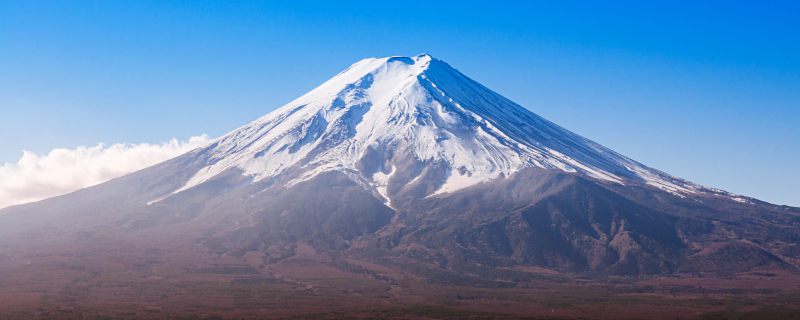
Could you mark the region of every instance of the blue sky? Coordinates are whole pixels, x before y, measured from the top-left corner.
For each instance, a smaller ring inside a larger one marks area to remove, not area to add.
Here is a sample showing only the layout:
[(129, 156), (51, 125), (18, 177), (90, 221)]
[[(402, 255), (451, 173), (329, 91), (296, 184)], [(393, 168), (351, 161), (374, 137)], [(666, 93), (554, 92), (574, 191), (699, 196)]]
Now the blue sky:
[(781, 204), (800, 206), (800, 20), (800, 3), (792, 1), (749, 2), (723, 1), (645, 3), (641, 1), (530, 2), (396, 1), (391, 3), (298, 1), (0, 1), (0, 164), (18, 161), (22, 149), (43, 153), (55, 148), (123, 142), (158, 142), (201, 134), (217, 136), (287, 103), (361, 58), (427, 52), (540, 115), (648, 165), (696, 182)]

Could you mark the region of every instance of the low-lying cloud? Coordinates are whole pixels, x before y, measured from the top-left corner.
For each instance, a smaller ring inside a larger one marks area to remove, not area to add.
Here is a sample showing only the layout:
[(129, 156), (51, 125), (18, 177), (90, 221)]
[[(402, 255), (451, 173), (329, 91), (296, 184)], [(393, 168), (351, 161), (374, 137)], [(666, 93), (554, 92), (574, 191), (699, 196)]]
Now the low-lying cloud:
[(91, 147), (82, 146), (73, 149), (57, 148), (42, 156), (25, 150), (17, 163), (5, 163), (0, 166), (0, 208), (39, 200), (67, 193), (104, 182), (172, 158), (208, 143), (210, 139), (204, 135), (191, 137), (183, 142), (175, 139), (159, 144), (130, 144), (120, 143), (106, 146), (101, 144)]

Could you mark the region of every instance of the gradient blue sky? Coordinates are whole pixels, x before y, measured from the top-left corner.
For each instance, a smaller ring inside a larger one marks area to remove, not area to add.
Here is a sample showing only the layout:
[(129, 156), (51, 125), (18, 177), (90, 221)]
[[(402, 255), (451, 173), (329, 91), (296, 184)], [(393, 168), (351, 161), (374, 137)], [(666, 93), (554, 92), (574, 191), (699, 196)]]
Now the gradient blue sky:
[(792, 1), (679, 1), (657, 4), (641, 1), (532, 2), (394, 1), (390, 3), (322, 1), (239, 2), (225, 1), (0, 1), (0, 163), (17, 161), (23, 149), (44, 153), (53, 148), (121, 142), (156, 142), (202, 134), (217, 136), (287, 103), (361, 58), (427, 52), (544, 117), (644, 163), (692, 181), (781, 204), (800, 205), (800, 2)]

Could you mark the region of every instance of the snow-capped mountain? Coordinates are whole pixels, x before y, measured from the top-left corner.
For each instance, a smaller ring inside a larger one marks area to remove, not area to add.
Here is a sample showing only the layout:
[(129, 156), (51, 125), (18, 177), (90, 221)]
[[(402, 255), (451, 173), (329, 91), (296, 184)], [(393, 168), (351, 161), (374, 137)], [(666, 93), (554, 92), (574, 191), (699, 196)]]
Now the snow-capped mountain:
[[(132, 258), (103, 268), (121, 267), (113, 274), (126, 275), (132, 269), (140, 268), (145, 282), (153, 273), (210, 268), (220, 263), (237, 264), (281, 280), (285, 276), (271, 274), (270, 267), (298, 256), (304, 261), (361, 261), (357, 269), (372, 277), (394, 269), (435, 281), (499, 281), (504, 285), (516, 278), (508, 270), (548, 270), (555, 273), (614, 274), (630, 275), (711, 272), (742, 272), (754, 269), (796, 270), (800, 265), (800, 209), (777, 206), (690, 183), (648, 167), (551, 123), (474, 81), (443, 62), (427, 55), (364, 59), (298, 99), (198, 149), (152, 167), (74, 193), (34, 203), (0, 210), (0, 268), (28, 268), (17, 264), (32, 259), (47, 265), (53, 251), (84, 259), (74, 264), (85, 269), (85, 261), (107, 261), (120, 251), (133, 252)], [(65, 274), (60, 268), (68, 264), (54, 264), (57, 275)]]
[(530, 167), (561, 170), (616, 184), (646, 184), (679, 195), (712, 191), (647, 167), (546, 120), (472, 80), (447, 64), (426, 54), (410, 57), (371, 58), (359, 61), (315, 89), (284, 106), (218, 139), (197, 154), (207, 157), (207, 162), (178, 192), (195, 187), (230, 169), (237, 169), (255, 182), (290, 175), (289, 184), (307, 180), (323, 172), (338, 171), (345, 173), (362, 186), (376, 190), (387, 203), (391, 203), (393, 190), (389, 185), (407, 185), (423, 179), (431, 185), (426, 196), (456, 191), (488, 180), (505, 177)]

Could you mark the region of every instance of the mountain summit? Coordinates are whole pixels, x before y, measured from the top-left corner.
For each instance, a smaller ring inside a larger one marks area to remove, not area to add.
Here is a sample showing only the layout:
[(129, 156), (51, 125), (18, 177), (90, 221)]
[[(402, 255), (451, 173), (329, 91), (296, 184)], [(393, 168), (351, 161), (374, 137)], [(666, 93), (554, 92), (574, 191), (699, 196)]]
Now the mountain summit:
[(376, 193), (390, 206), (398, 195), (409, 192), (426, 197), (456, 191), (489, 180), (510, 176), (526, 168), (552, 169), (576, 174), (605, 182), (626, 185), (647, 185), (681, 196), (699, 193), (723, 193), (707, 189), (647, 167), (544, 119), (472, 80), (442, 61), (425, 54), (411, 57), (400, 56), (365, 59), (354, 64), (317, 88), (273, 112), (218, 139), (212, 145), (194, 153), (208, 162), (176, 193), (196, 187), (227, 171), (236, 170), (256, 182), (270, 179), (290, 185), (310, 179), (324, 172), (337, 171), (345, 174), (355, 182)]
[[(442, 61), (427, 55), (370, 59), (361, 60), (300, 98), (195, 150), (144, 170), (60, 197), (0, 210), (0, 271), (10, 283), (0, 279), (0, 288), (44, 293), (44, 305), (58, 300), (58, 292), (81, 293), (63, 303), (95, 302), (122, 296), (128, 304), (137, 292), (197, 293), (211, 301), (235, 301), (219, 308), (235, 316), (239, 308), (267, 311), (290, 302), (306, 307), (342, 300), (316, 298), (343, 295), (360, 305), (427, 301), (442, 286), (525, 289), (540, 286), (535, 281), (594, 280), (612, 277), (726, 275), (796, 275), (800, 262), (800, 209), (775, 205), (694, 184), (641, 164), (544, 119), (474, 81)], [(491, 298), (468, 293), (468, 300), (495, 301)], [(275, 305), (265, 305), (266, 297), (281, 297)]]

